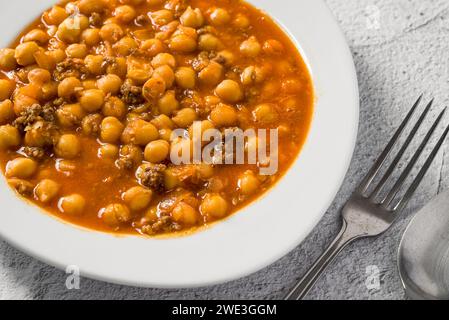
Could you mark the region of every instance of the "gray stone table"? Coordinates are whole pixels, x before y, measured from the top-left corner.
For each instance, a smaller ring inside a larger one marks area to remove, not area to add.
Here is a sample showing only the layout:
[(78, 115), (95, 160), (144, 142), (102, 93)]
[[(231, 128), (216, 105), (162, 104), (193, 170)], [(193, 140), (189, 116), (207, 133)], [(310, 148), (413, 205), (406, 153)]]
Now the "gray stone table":
[[(169, 299), (187, 299), (280, 298), (293, 283), (317, 257), (338, 229), (339, 209), (372, 163), (413, 101), (421, 92), (425, 92), (426, 98), (435, 97), (439, 108), (449, 103), (449, 0), (325, 0), (339, 21), (351, 48), (358, 74), (361, 97), (361, 112), (359, 136), (353, 160), (345, 181), (336, 199), (320, 223), (303, 243), (288, 255), (264, 270), (241, 280), (212, 287), (184, 290), (143, 289), (109, 284), (82, 278), (80, 290), (67, 290), (65, 286), (66, 274), (25, 255), (5, 243), (0, 243), (0, 299)], [(439, 155), (408, 208), (396, 225), (387, 233), (375, 240), (362, 240), (348, 247), (331, 266), (309, 295), (309, 299), (405, 299), (396, 268), (396, 253), (401, 235), (413, 212), (438, 193), (449, 185), (449, 161), (445, 161), (445, 154), (449, 154), (447, 146)], [(373, 270), (380, 270), (380, 286), (368, 286)]]

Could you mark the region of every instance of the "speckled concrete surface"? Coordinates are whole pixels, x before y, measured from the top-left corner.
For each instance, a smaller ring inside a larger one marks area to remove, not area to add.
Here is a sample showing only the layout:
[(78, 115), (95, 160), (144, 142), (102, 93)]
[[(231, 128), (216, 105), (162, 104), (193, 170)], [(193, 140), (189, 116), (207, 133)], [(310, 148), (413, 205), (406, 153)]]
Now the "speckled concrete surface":
[[(372, 163), (415, 98), (423, 91), (427, 98), (435, 96), (438, 108), (449, 103), (449, 2), (445, 0), (325, 0), (339, 21), (352, 50), (358, 74), (361, 96), (361, 119), (359, 136), (354, 158), (346, 179), (335, 201), (322, 220), (303, 244), (288, 255), (271, 266), (249, 277), (222, 285), (198, 289), (176, 290), (143, 289), (114, 285), (82, 278), (80, 290), (67, 290), (65, 286), (66, 273), (43, 264), (17, 251), (7, 244), (0, 242), (0, 299), (188, 299), (223, 299), (246, 298), (271, 299), (280, 298), (293, 283), (317, 257), (338, 229), (339, 209)], [(405, 299), (396, 268), (396, 253), (401, 235), (412, 213), (449, 184), (449, 161), (445, 161), (444, 155), (449, 154), (448, 143), (446, 149), (441, 152), (408, 208), (396, 225), (387, 233), (375, 240), (362, 240), (348, 247), (330, 267), (309, 295), (309, 299)], [(368, 278), (367, 269), (371, 266), (377, 266), (381, 272), (380, 288), (368, 290), (366, 283)]]

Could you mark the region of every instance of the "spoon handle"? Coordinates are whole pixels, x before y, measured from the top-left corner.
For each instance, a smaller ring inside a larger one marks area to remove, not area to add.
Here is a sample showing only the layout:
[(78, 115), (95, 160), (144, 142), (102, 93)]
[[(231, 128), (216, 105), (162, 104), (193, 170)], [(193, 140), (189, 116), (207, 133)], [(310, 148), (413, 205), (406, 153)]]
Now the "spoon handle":
[(327, 248), (325, 251), (317, 260), (309, 270), (285, 298), (284, 300), (302, 300), (307, 294), (322, 274), (327, 267), (344, 248), (350, 243), (358, 237), (348, 228), (347, 222), (343, 221), (342, 229), (333, 241)]

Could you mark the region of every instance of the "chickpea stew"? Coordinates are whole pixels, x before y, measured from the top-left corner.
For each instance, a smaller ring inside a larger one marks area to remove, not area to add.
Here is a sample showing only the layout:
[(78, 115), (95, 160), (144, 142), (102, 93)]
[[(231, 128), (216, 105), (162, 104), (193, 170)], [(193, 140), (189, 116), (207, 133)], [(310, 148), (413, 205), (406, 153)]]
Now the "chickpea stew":
[[(0, 165), (10, 185), (22, 196), (59, 218), (90, 229), (117, 233), (153, 235), (190, 231), (226, 217), (252, 202), (274, 186), (295, 160), (307, 136), (313, 111), (314, 95), (310, 74), (296, 47), (279, 26), (269, 16), (240, 0), (80, 0), (62, 2), (49, 10), (23, 32), (10, 48), (0, 49)], [(194, 121), (201, 121), (201, 129), (250, 128), (279, 129), (279, 170), (274, 176), (259, 175), (258, 167), (262, 164), (220, 165), (207, 163), (176, 165), (170, 161), (170, 151), (181, 141), (173, 139), (172, 132), (180, 127), (190, 133)]]

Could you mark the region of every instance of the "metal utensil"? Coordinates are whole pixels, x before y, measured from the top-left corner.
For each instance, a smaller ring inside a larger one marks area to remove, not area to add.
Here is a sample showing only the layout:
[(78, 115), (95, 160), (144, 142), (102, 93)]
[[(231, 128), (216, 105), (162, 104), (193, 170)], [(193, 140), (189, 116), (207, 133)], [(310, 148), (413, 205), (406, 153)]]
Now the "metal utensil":
[(449, 300), (449, 190), (438, 196), (417, 213), (410, 223), (406, 230), (401, 241), (398, 253), (398, 263), (399, 271), (407, 296), (412, 299), (443, 300)]
[[(387, 231), (407, 204), (419, 185), (441, 147), (449, 131), (449, 127), (445, 130), (416, 177), (403, 196), (399, 197), (398, 195), (406, 179), (410, 174), (417, 162), (442, 118), (446, 109), (442, 111), (434, 122), (406, 167), (397, 181), (385, 196), (381, 196), (381, 192), (405, 153), (431, 108), (434, 100), (430, 101), (409, 134), (404, 143), (380, 180), (375, 187), (374, 181), (376, 177), (380, 176), (380, 171), (405, 129), (422, 99), (422, 94), (407, 115), (387, 146), (342, 210), (342, 229), (334, 240), (289, 294), (284, 299), (289, 300), (300, 300), (306, 295), (325, 269), (347, 245), (357, 239), (377, 236)], [(373, 186), (373, 191), (367, 192)]]

